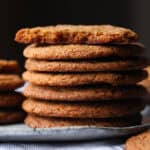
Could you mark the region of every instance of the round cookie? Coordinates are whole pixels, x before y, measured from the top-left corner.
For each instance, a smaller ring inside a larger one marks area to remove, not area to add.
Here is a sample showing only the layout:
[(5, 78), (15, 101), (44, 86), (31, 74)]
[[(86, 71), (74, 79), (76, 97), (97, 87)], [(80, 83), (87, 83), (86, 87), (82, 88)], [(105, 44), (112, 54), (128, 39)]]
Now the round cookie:
[(18, 111), (16, 110), (12, 110), (14, 109), (10, 110), (11, 109), (8, 110), (4, 109), (0, 109), (0, 124), (15, 123), (20, 122), (24, 120), (25, 114), (23, 111), (19, 110)]
[(76, 44), (80, 43), (85, 44), (104, 44), (109, 43), (122, 44), (126, 44), (137, 41), (139, 40), (138, 34), (131, 30), (126, 28), (109, 25), (57, 25), (55, 26), (39, 27), (29, 28), (25, 28), (18, 31), (15, 38), (16, 41), (22, 43), (27, 43), (25, 44), (32, 43), (40, 43), (57, 44), (72, 43)]
[(145, 69), (148, 73), (149, 77), (150, 75), (150, 63)]
[(126, 150), (149, 150), (150, 148), (150, 130), (146, 131), (145, 132), (140, 134), (136, 136), (134, 136), (130, 138), (126, 141)]
[(40, 45), (34, 44), (30, 45), (25, 49), (23, 53), (25, 57), (33, 59), (50, 60), (68, 60), (91, 59), (106, 57), (125, 57), (129, 58), (130, 57), (141, 56), (145, 51), (144, 47), (137, 45), (112, 46), (100, 45), (44, 45), (46, 46), (42, 45)]
[(130, 116), (122, 118), (104, 119), (83, 119), (67, 118), (63, 118), (45, 117), (36, 116), (31, 114), (30, 114), (26, 117), (25, 122), (25, 123), (29, 126), (33, 128), (47, 128), (56, 127), (73, 126), (90, 126), (107, 127), (120, 127), (131, 126), (135, 125), (140, 124), (141, 120), (141, 116), (138, 114), (139, 115)]
[(0, 72), (5, 73), (18, 73), (20, 71), (20, 67), (18, 63), (16, 62), (18, 61), (10, 60), (0, 60)]
[(37, 85), (52, 86), (73, 86), (91, 84), (105, 84), (103, 83), (114, 85), (132, 85), (137, 83), (138, 82), (139, 82), (147, 77), (147, 72), (145, 71), (139, 71), (120, 73), (98, 73), (75, 73), (77, 74), (69, 73), (64, 74), (62, 73), (58, 74), (52, 73), (40, 73), (28, 71), (27, 71), (23, 73), (23, 76), (24, 80), (32, 83)]
[(78, 102), (74, 103), (68, 102), (60, 102), (52, 101), (54, 102), (48, 101), (50, 102), (45, 101), (41, 101), (32, 99), (29, 99), (24, 101), (22, 106), (25, 111), (29, 113), (41, 116), (50, 117), (58, 117), (77, 118), (109, 118), (125, 116), (135, 114), (139, 112), (143, 109), (145, 105), (142, 100), (138, 99), (137, 98), (136, 102), (131, 100), (122, 102), (114, 103), (98, 103)]
[(24, 99), (24, 96), (17, 92), (13, 92), (15, 91), (11, 92), (4, 92), (2, 93), (1, 91), (0, 96), (0, 107), (17, 107), (21, 105)]
[(12, 75), (8, 74), (0, 74), (0, 91), (6, 91), (13, 90), (23, 85), (24, 81), (23, 83), (23, 80), (17, 75), (10, 74)]
[(146, 89), (148, 94), (146, 94), (144, 100), (145, 98), (145, 102), (149, 105), (150, 105), (150, 76), (147, 77), (149, 78), (147, 78), (141, 82), (139, 84), (143, 86), (144, 88), (145, 86), (145, 90)]
[(147, 95), (147, 92), (145, 88), (141, 86), (126, 86), (121, 87), (103, 86), (105, 85), (99, 86), (95, 86), (89, 87), (91, 86), (75, 87), (52, 87), (40, 86), (29, 84), (25, 89), (23, 93), (27, 97), (44, 100), (48, 100), (48, 101), (52, 100), (59, 101), (90, 101), (113, 100), (113, 101), (130, 99), (139, 98), (143, 97)]
[(144, 58), (137, 58), (137, 59), (130, 60), (132, 59), (126, 60), (121, 60), (103, 61), (82, 61), (44, 61), (40, 60), (28, 59), (25, 64), (25, 68), (30, 71), (47, 72), (88, 72), (107, 71), (120, 71), (139, 70), (145, 68), (148, 64), (148, 59)]

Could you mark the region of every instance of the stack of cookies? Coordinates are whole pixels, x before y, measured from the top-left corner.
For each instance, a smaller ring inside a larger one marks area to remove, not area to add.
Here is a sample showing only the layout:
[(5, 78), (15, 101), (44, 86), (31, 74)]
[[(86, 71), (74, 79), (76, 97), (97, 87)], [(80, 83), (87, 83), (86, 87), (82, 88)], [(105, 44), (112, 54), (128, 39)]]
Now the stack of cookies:
[(147, 59), (142, 56), (144, 52), (144, 47), (138, 43), (139, 39), (138, 35), (136, 33), (129, 29), (107, 25), (83, 26), (85, 25), (58, 25), (56, 26), (28, 28), (19, 30), (16, 36), (15, 40), (20, 43), (31, 44), (24, 51), (24, 55), (27, 59), (25, 66), (27, 70), (23, 75), (24, 80), (30, 83), (23, 93), (29, 98), (23, 102), (23, 108), (28, 114), (28, 115), (24, 122), (31, 127), (36, 128), (41, 128), (63, 126), (78, 126), (82, 125), (109, 126), (117, 127), (134, 125), (140, 123), (141, 119), (140, 112), (145, 107), (142, 97), (146, 94), (146, 90), (141, 86), (136, 84), (147, 77), (147, 72), (142, 69), (147, 66)]
[(21, 121), (23, 121), (25, 115), (23, 111), (21, 111), (21, 105), (23, 101), (23, 97), (20, 93), (13, 91), (17, 88), (23, 85), (23, 81), (19, 76), (18, 74), (20, 70), (19, 66), (17, 62), (12, 60), (0, 60), (0, 124), (13, 123)]

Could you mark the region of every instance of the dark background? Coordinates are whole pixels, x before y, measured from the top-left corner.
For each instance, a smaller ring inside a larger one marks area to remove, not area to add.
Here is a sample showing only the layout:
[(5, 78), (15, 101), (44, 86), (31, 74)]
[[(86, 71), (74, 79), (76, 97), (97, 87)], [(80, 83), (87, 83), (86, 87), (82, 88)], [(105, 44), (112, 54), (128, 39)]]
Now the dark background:
[(24, 45), (18, 44), (14, 42), (14, 37), (17, 30), (23, 27), (27, 27), (47, 25), (58, 24), (110, 24), (122, 26), (127, 27), (133, 29), (138, 32), (141, 36), (141, 40), (146, 46), (148, 50), (150, 47), (150, 0), (0, 0), (0, 16), (1, 20), (0, 27), (0, 58), (18, 59), (22, 65), (24, 60), (22, 53)]

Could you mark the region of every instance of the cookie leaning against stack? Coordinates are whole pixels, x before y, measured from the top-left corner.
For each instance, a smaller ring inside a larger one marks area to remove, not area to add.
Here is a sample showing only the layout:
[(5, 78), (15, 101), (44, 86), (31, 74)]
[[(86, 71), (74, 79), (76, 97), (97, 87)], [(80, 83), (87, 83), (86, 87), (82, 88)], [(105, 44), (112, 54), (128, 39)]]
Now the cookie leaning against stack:
[(146, 104), (150, 105), (150, 66), (149, 66), (146, 68), (145, 69), (148, 73), (148, 78), (147, 78), (141, 82), (139, 83), (142, 85), (147, 89), (148, 93), (148, 95), (146, 95), (145, 100)]
[(25, 115), (23, 111), (20, 108), (24, 98), (20, 93), (13, 91), (17, 88), (23, 85), (23, 82), (21, 78), (16, 74), (18, 74), (20, 70), (19, 66), (17, 62), (12, 60), (0, 60), (0, 124), (7, 123), (13, 123), (18, 122), (23, 120)]
[(28, 87), (24, 91), (24, 95), (29, 98), (23, 103), (22, 107), (28, 114), (28, 115), (24, 122), (31, 127), (36, 128), (41, 128), (61, 126), (96, 125), (97, 126), (131, 126), (140, 123), (141, 119), (140, 112), (144, 107), (143, 96), (148, 92), (141, 86), (136, 84), (147, 77), (147, 72), (143, 70), (148, 64), (148, 60), (143, 55), (145, 50), (143, 45), (138, 42), (139, 38), (136, 33), (129, 29), (107, 25), (92, 25), (88, 26), (80, 25), (58, 25), (56, 26), (42, 27), (28, 28), (22, 29), (17, 32), (15, 40), (20, 43), (31, 44), (24, 51), (24, 55), (27, 59), (25, 66), (27, 70), (23, 75), (24, 80), (30, 83)]

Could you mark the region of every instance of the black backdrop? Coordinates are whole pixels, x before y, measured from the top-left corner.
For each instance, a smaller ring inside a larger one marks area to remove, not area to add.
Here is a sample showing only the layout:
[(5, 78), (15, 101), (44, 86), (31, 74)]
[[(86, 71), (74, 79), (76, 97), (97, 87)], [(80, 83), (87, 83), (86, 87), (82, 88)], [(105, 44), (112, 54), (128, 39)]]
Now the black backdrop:
[(150, 46), (150, 0), (0, 0), (0, 16), (1, 20), (0, 27), (0, 57), (3, 58), (18, 59), (23, 65), (24, 59), (22, 55), (23, 45), (15, 43), (13, 39), (16, 32), (19, 28), (25, 27), (29, 27), (41, 25), (64, 24), (109, 24), (118, 25), (131, 28), (140, 33), (142, 42), (149, 48)]

